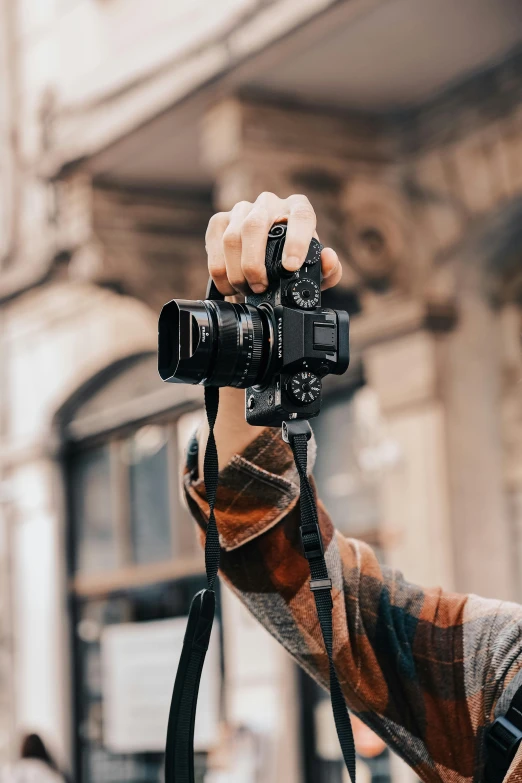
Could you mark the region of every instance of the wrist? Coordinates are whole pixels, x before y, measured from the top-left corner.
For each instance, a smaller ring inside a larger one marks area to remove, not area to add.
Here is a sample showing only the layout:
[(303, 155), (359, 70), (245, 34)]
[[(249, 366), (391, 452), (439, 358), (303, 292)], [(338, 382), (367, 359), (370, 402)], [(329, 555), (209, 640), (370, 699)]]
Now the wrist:
[[(220, 388), (220, 398), (218, 414), (214, 430), (220, 470), (226, 465), (235, 454), (242, 453), (247, 446), (257, 437), (263, 428), (250, 425), (245, 421), (244, 404), (245, 390), (231, 387)], [(208, 425), (206, 417), (198, 433), (199, 455), (199, 475), (202, 476), (204, 455), (208, 434)]]

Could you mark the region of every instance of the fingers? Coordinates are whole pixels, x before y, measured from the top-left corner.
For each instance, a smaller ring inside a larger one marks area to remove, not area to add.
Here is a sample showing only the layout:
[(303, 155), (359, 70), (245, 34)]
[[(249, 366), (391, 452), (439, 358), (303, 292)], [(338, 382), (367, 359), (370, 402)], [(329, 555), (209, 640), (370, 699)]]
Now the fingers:
[(269, 210), (269, 206), (256, 202), (244, 220), (242, 230), (242, 251), (241, 264), (244, 277), (253, 292), (260, 293), (265, 290), (268, 284), (265, 261), (265, 256), (268, 233), (274, 220), (273, 215), (273, 210)]
[(230, 213), (220, 213), (212, 218), (208, 227), (206, 241), (209, 271), (219, 291), (228, 297), (236, 292), (246, 293), (250, 291), (259, 292), (264, 291), (268, 284), (265, 263), (265, 255), (267, 236), (271, 225), (288, 211), (285, 202), (272, 193), (266, 192), (260, 195), (254, 204), (245, 201), (237, 203)]
[(213, 215), (209, 222), (205, 239), (209, 273), (219, 291), (225, 296), (234, 294), (235, 292), (228, 280), (223, 245), (223, 236), (225, 231), (229, 224), (230, 217), (229, 213), (221, 212)]
[(248, 287), (242, 266), (242, 229), (244, 220), (249, 213), (252, 207), (250, 202), (244, 201), (236, 204), (230, 214), (230, 221), (223, 235), (223, 249), (225, 261), (227, 280), (234, 290), (244, 293), (247, 292)]
[[(265, 263), (265, 255), (267, 236), (271, 226), (279, 220), (287, 220), (287, 232), (283, 254), (283, 264), (288, 271), (295, 271), (301, 267), (306, 257), (312, 236), (317, 237), (315, 212), (306, 196), (294, 195), (284, 200), (269, 192), (260, 195), (254, 204), (246, 201), (240, 202), (228, 213), (218, 213), (211, 218), (206, 235), (206, 244), (209, 272), (219, 291), (227, 297), (237, 293), (262, 292), (268, 285)], [(322, 288), (327, 289), (338, 283), (342, 273), (338, 256), (331, 248), (325, 248), (321, 254), (323, 279)]]
[(295, 271), (300, 268), (304, 261), (312, 238), (316, 228), (316, 216), (312, 206), (306, 196), (296, 195), (287, 198), (288, 210), (288, 220), (287, 231), (283, 253), (282, 264), (289, 271)]
[(336, 252), (331, 248), (323, 248), (321, 255), (322, 275), (323, 277), (321, 285), (322, 290), (325, 290), (334, 286), (339, 282), (342, 276), (342, 268)]

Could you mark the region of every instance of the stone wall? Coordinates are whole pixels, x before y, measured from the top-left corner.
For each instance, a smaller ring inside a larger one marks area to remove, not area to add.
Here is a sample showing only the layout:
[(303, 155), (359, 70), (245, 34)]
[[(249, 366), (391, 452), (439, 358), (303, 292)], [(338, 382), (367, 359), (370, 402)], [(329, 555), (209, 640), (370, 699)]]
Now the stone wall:
[[(9, 535), (8, 550), (0, 542), (0, 563), (4, 565), (8, 554), (10, 570), (1, 572), (1, 581), (10, 575), (9, 590), (2, 594), (0, 609), (0, 642), (8, 644), (5, 653), (0, 644), (0, 668), (8, 651), (12, 651), (15, 667), (8, 675), (15, 706), (0, 715), (0, 729), (4, 716), (9, 725), (9, 736), (1, 748), (4, 757), (17, 754), (18, 731), (34, 728), (42, 732), (63, 761), (69, 757), (71, 710), (68, 593), (66, 566), (66, 508), (59, 442), (54, 426), (54, 416), (75, 391), (100, 371), (125, 356), (156, 349), (156, 315), (144, 303), (85, 283), (55, 282), (36, 289), (3, 308), (2, 351), (5, 371), (2, 404), (7, 426), (0, 443), (0, 469), (3, 476), (0, 536)], [(11, 695), (2, 688), (2, 699)], [(4, 625), (9, 616), (12, 622)]]

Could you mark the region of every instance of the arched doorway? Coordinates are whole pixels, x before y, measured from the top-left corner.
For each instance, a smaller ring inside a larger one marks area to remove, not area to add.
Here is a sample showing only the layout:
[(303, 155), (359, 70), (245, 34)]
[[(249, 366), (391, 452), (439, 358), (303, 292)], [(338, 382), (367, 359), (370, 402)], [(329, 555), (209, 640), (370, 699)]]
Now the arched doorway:
[[(63, 464), (68, 496), (68, 565), (73, 661), (75, 776), (81, 783), (161, 781), (165, 724), (176, 662), (176, 651), (192, 595), (204, 584), (202, 557), (192, 522), (183, 500), (179, 477), (187, 442), (201, 414), (200, 389), (166, 386), (158, 378), (154, 354), (143, 354), (115, 364), (85, 386), (62, 412)], [(220, 714), (221, 656), (218, 636), (205, 689), (206, 720), (197, 738), (199, 780), (204, 773), (206, 744), (213, 740)]]

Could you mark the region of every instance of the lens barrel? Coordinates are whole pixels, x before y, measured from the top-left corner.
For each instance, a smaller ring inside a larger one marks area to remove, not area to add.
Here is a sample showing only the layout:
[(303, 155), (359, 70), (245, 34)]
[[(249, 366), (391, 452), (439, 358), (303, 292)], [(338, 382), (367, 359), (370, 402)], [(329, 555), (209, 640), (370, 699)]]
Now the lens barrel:
[(209, 300), (202, 301), (172, 300), (164, 306), (160, 314), (158, 341), (158, 371), (164, 381), (217, 386), (232, 386), (244, 388), (259, 382), (270, 349), (269, 330), (266, 321), (267, 315), (252, 305)]

